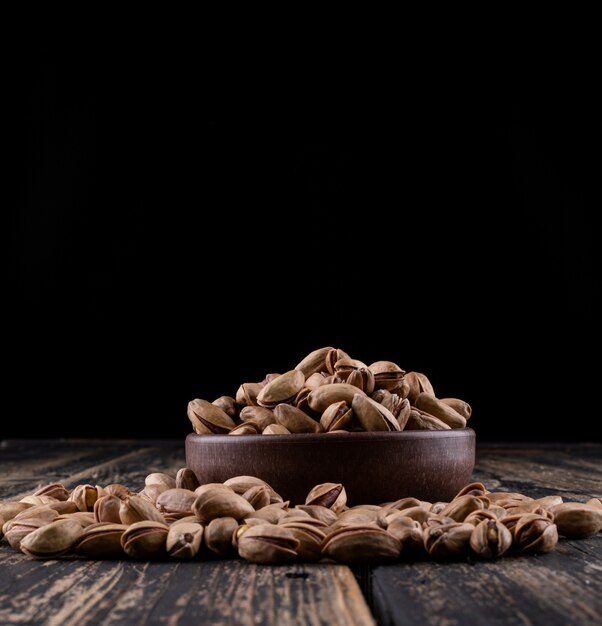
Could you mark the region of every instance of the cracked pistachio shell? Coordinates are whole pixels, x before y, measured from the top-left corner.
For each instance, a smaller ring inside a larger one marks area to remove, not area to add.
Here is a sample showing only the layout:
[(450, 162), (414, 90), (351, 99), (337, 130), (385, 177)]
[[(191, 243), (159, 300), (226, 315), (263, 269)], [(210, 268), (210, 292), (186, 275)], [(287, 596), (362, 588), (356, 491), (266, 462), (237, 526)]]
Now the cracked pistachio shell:
[[(479, 509), (481, 510), (476, 510), (467, 515), (462, 521), (465, 523), (470, 523), (476, 526), (483, 521), (499, 521), (500, 518), (493, 512), (488, 509)], [(501, 509), (505, 515), (506, 511), (503, 509)]]
[(269, 505), (271, 496), (269, 487), (264, 485), (256, 485), (251, 487), (245, 492), (241, 496), (250, 503), (256, 511), (257, 510)]
[(390, 522), (387, 527), (387, 532), (399, 540), (402, 546), (402, 555), (415, 555), (424, 553), (423, 529), (421, 523), (411, 518), (403, 516), (403, 514), (400, 510), (400, 515)]
[(263, 385), (260, 383), (255, 383), (252, 382), (248, 383), (244, 383), (240, 385), (236, 393), (236, 403), (240, 406), (250, 406), (257, 405), (257, 400), (259, 393), (263, 390)]
[(74, 488), (69, 497), (69, 500), (75, 504), (80, 512), (93, 511), (94, 504), (99, 497), (99, 493), (97, 487), (87, 484), (79, 485)]
[(469, 494), (465, 494), (456, 497), (445, 507), (440, 512), (440, 514), (451, 518), (456, 522), (460, 522), (464, 520), (466, 516), (474, 511), (487, 508), (489, 501), (482, 496), (477, 497)]
[(213, 401), (212, 404), (223, 410), (231, 419), (235, 420), (238, 416), (239, 412), (239, 408), (237, 403), (235, 399), (230, 396), (222, 395)]
[(167, 488), (171, 489), (176, 487), (176, 481), (175, 477), (169, 474), (164, 473), (160, 472), (154, 472), (149, 474), (145, 478), (145, 485), (148, 486), (154, 485), (158, 485), (162, 488)]
[(577, 502), (564, 502), (551, 508), (559, 534), (569, 538), (585, 538), (596, 534), (602, 530), (602, 508), (598, 508), (590, 505)]
[[(234, 421), (220, 408), (205, 400), (196, 398), (188, 403), (187, 415), (194, 429), (197, 434), (227, 434), (235, 425)], [(174, 484), (169, 487), (175, 487), (175, 478)]]
[(416, 399), (421, 392), (427, 392), (434, 396), (436, 395), (432, 385), (424, 373), (409, 371), (404, 377), (404, 381), (409, 387), (406, 396), (412, 405), (414, 405)]
[(166, 539), (166, 549), (169, 556), (176, 559), (184, 560), (194, 558), (198, 553), (200, 549), (204, 532), (204, 528), (199, 522), (180, 522), (172, 525), (169, 529)]
[(128, 496), (133, 494), (128, 488), (121, 484), (117, 483), (113, 483), (108, 485), (104, 488), (105, 495), (112, 495), (118, 497), (119, 499), (123, 499)]
[(282, 502), (273, 503), (249, 514), (249, 515), (245, 517), (245, 521), (252, 519), (260, 519), (273, 524), (277, 524), (281, 518), (285, 515), (288, 510), (288, 501)]
[(119, 512), (121, 523), (126, 524), (131, 524), (146, 520), (151, 520), (160, 523), (165, 523), (165, 520), (161, 513), (148, 501), (138, 496), (129, 496), (121, 502)]
[(452, 428), (462, 428), (466, 427), (466, 419), (450, 406), (442, 402), (433, 395), (426, 392), (422, 392), (417, 397), (414, 403), (415, 407), (441, 420)]
[(332, 376), (335, 372), (335, 365), (340, 359), (345, 358), (350, 358), (348, 354), (344, 351), (340, 349), (336, 348), (331, 348), (328, 352), (325, 359), (326, 363), (326, 371)]
[(316, 505), (324, 507), (338, 513), (344, 509), (347, 501), (347, 495), (345, 489), (341, 483), (323, 483), (315, 486), (311, 489), (306, 498), (305, 505)]
[(375, 385), (374, 376), (370, 370), (364, 367), (351, 371), (344, 381), (354, 386), (369, 395), (374, 391)]
[(210, 552), (222, 558), (229, 557), (234, 551), (233, 542), (233, 536), (239, 526), (238, 522), (235, 518), (226, 516), (213, 519), (205, 528), (204, 539), (205, 545)]
[(299, 542), (297, 549), (297, 556), (299, 560), (307, 562), (317, 561), (321, 559), (322, 555), (322, 544), (326, 536), (325, 532), (316, 526), (298, 519), (292, 519), (287, 521), (280, 521), (279, 526), (287, 529)]
[(364, 430), (369, 431), (400, 431), (400, 426), (394, 416), (381, 404), (362, 394), (356, 393), (353, 398), (352, 403), (352, 409), (358, 421)]
[(452, 559), (468, 555), (470, 544), (470, 538), (475, 527), (471, 524), (459, 523), (453, 522), (450, 523), (432, 526), (424, 529), (424, 545), (427, 552), (430, 556), (436, 559)]
[(53, 483), (40, 488), (34, 492), (33, 496), (40, 496), (44, 495), (52, 497), (60, 501), (67, 501), (69, 497), (69, 493), (67, 489), (60, 483)]
[(470, 546), (477, 556), (488, 559), (496, 558), (504, 554), (512, 546), (512, 535), (506, 526), (495, 519), (484, 519), (475, 526), (470, 538)]
[(176, 482), (175, 487), (190, 490), (188, 491), (193, 491), (201, 485), (195, 473), (190, 469), (185, 467), (180, 469), (179, 469), (176, 475)]
[(96, 522), (106, 522), (116, 524), (121, 524), (120, 509), (122, 503), (121, 499), (114, 495), (105, 495), (97, 500), (94, 505), (93, 512), (94, 518)]
[(450, 426), (439, 419), (412, 406), (406, 423), (405, 430), (444, 430), (451, 429)]
[(160, 522), (149, 520), (146, 520), (130, 524), (121, 537), (121, 545), (128, 556), (137, 559), (153, 559), (163, 556), (166, 552), (166, 541), (169, 529), (167, 525)]
[(340, 401), (332, 404), (323, 412), (320, 421), (320, 425), (325, 431), (338, 430), (345, 430), (350, 426), (353, 418), (353, 412), (350, 405), (345, 401)]
[(510, 530), (513, 536), (514, 544), (522, 551), (528, 553), (546, 553), (551, 551), (556, 547), (558, 540), (558, 532), (557, 527), (553, 521), (546, 517), (540, 515), (527, 513), (522, 515), (510, 515), (500, 521)]
[(115, 523), (100, 523), (86, 528), (80, 536), (75, 545), (75, 552), (80, 555), (95, 559), (108, 559), (119, 558), (125, 555), (121, 543), (121, 538), (127, 527), (127, 525)]
[(252, 505), (240, 495), (231, 490), (229, 491), (217, 488), (213, 488), (205, 491), (197, 496), (193, 504), (193, 510), (200, 522), (207, 523), (218, 517), (231, 517), (240, 520), (254, 513), (255, 511)]
[(308, 397), (309, 408), (322, 414), (331, 404), (344, 401), (351, 405), (353, 399), (356, 394), (365, 395), (361, 390), (354, 386), (346, 383), (332, 383), (322, 385), (312, 390)]
[(368, 366), (364, 363), (356, 359), (353, 359), (348, 356), (344, 356), (334, 363), (334, 375), (338, 377), (343, 381), (345, 381), (351, 372), (361, 369), (368, 369)]
[(56, 520), (32, 531), (21, 540), (20, 547), (21, 551), (30, 556), (41, 558), (53, 558), (64, 554), (70, 550), (83, 532), (81, 525), (76, 521), (68, 519)]
[(16, 550), (20, 550), (20, 543), (28, 534), (41, 527), (48, 525), (52, 520), (34, 517), (21, 520), (12, 519), (5, 523), (2, 530), (6, 539), (11, 547)]
[(326, 370), (326, 357), (333, 348), (329, 346), (314, 350), (307, 355), (296, 365), (294, 369), (301, 371), (306, 379), (315, 374)]
[(388, 361), (378, 361), (371, 364), (369, 368), (374, 377), (375, 385), (378, 388), (384, 388), (390, 390), (394, 389), (399, 386), (400, 383), (404, 377), (406, 372), (394, 362)]
[(350, 564), (368, 563), (373, 564), (390, 562), (398, 559), (401, 551), (401, 542), (396, 538), (383, 529), (369, 524), (365, 525), (360, 524), (353, 526), (347, 526), (334, 530), (327, 535), (323, 544), (323, 556), (341, 563)]
[(223, 485), (229, 488), (239, 495), (243, 495), (249, 489), (254, 486), (265, 486), (269, 489), (271, 498), (277, 496), (281, 502), (283, 500), (272, 487), (265, 481), (255, 476), (239, 475), (226, 480)]
[(300, 541), (287, 528), (271, 524), (260, 524), (248, 528), (238, 535), (238, 554), (252, 563), (267, 564), (274, 564), (283, 563), (296, 557)]
[(257, 404), (266, 407), (272, 407), (291, 400), (296, 396), (303, 387), (305, 382), (305, 377), (302, 371), (298, 370), (291, 370), (279, 376), (263, 387), (257, 398)]
[(265, 407), (257, 406), (245, 406), (240, 413), (240, 418), (244, 423), (250, 421), (254, 423), (260, 431), (269, 425), (276, 422), (275, 416), (272, 410)]
[(278, 423), (286, 428), (292, 433), (314, 433), (321, 432), (322, 429), (319, 423), (297, 408), (287, 404), (278, 404), (274, 409), (274, 415)]
[(338, 518), (338, 516), (336, 512), (320, 505), (311, 504), (309, 505), (296, 505), (293, 509), (298, 509), (306, 513), (316, 520), (323, 523), (327, 526), (330, 526), (336, 522)]
[(454, 498), (465, 495), (480, 496), (487, 495), (489, 492), (485, 486), (480, 482), (474, 482), (466, 485), (458, 492)]

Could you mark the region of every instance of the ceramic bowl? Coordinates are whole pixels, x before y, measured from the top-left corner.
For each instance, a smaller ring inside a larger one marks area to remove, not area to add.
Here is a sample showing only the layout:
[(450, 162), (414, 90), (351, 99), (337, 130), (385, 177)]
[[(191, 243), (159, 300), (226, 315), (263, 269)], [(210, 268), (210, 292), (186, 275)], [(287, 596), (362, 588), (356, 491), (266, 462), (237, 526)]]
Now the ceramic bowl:
[(201, 483), (222, 482), (236, 475), (253, 475), (265, 480), (286, 500), (290, 500), (291, 505), (303, 503), (309, 490), (317, 484), (327, 482), (342, 483), (346, 489), (349, 505), (372, 503), (379, 504), (410, 496), (433, 502), (448, 501), (466, 484), (470, 482), (475, 460), (475, 432), (469, 428), (440, 431), (356, 432), (333, 434), (253, 435), (240, 436), (189, 434), (186, 439), (186, 463), (195, 473)]

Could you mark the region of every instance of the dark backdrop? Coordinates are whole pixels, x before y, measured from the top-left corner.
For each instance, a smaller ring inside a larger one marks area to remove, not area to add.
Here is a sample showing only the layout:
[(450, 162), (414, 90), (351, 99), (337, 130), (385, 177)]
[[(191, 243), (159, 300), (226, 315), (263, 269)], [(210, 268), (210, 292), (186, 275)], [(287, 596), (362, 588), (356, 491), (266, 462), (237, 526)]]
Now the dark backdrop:
[(226, 68), (175, 53), (142, 51), (135, 45), (98, 51), (43, 45), (15, 67), (18, 147), (13, 157), (21, 198), (9, 216), (4, 355), (6, 368), (1, 436), (182, 437), (188, 432), (187, 400), (235, 393), (240, 382), (260, 380), (265, 373), (290, 369), (311, 349), (334, 344), (367, 363), (384, 358), (429, 375), (439, 396), (459, 396), (474, 405), (473, 425), (480, 439), (597, 440), (599, 372), (598, 336), (599, 278), (594, 273), (594, 249), (599, 243), (592, 216), (600, 209), (599, 103), (588, 76), (577, 76), (570, 67), (526, 66), (526, 79), (500, 84), (477, 65), (459, 68), (441, 58), (436, 66), (385, 73), (357, 62), (325, 62), (319, 74), (302, 63), (278, 68), (239, 60)]

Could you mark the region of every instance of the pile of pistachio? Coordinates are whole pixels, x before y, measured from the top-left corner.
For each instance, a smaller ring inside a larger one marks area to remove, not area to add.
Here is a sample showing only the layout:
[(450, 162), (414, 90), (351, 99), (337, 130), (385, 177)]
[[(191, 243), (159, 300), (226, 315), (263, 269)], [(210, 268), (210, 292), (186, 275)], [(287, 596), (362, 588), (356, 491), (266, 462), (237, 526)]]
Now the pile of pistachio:
[(311, 352), (291, 370), (281, 374), (267, 374), (262, 382), (241, 383), (234, 397), (222, 396), (211, 402), (197, 398), (188, 403), (187, 413), (196, 434), (222, 434), (241, 435), (365, 431), (439, 430), (465, 427), (472, 411), (468, 403), (457, 398), (438, 398), (426, 374), (412, 371), (407, 372), (392, 361), (378, 361), (368, 365), (351, 357), (341, 349), (325, 347)]
[(378, 505), (347, 506), (344, 485), (332, 483), (317, 484), (307, 495), (305, 503), (292, 506), (264, 481), (252, 476), (236, 476), (222, 483), (200, 484), (192, 471), (184, 467), (174, 476), (158, 472), (147, 475), (143, 489), (135, 493), (120, 483), (105, 486), (79, 485), (70, 492), (61, 484), (51, 484), (18, 501), (0, 501), (0, 534), (11, 546), (29, 556), (44, 559), (78, 555), (94, 559), (203, 559), (240, 557), (254, 563), (271, 564), (290, 562), (386, 563), (404, 559), (431, 559), (440, 560), (472, 558), (493, 559), (508, 553), (545, 553), (554, 549), (560, 537), (585, 538), (602, 531), (602, 498), (592, 498), (588, 503), (566, 502), (558, 495), (536, 499), (514, 492), (489, 492), (481, 482), (467, 485), (449, 502), (426, 502), (410, 497)]

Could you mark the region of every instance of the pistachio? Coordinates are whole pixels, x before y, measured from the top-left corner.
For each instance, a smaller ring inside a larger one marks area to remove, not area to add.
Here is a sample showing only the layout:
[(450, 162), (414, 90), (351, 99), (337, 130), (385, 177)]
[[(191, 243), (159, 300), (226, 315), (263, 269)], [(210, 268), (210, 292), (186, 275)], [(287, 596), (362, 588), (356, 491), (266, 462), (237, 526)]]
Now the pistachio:
[(28, 534), (21, 540), (20, 547), (21, 551), (29, 556), (43, 558), (54, 558), (62, 555), (68, 552), (73, 546), (82, 533), (82, 527), (78, 522), (68, 519), (62, 519), (53, 521), (34, 530)]
[(367, 524), (365, 525), (346, 526), (339, 528), (328, 534), (324, 540), (323, 549), (323, 555), (338, 562), (347, 564), (366, 563), (373, 564), (390, 562), (398, 559), (401, 551), (401, 542), (382, 528)]
[(280, 523), (279, 526), (287, 529), (299, 542), (297, 549), (297, 556), (300, 561), (311, 562), (320, 560), (322, 556), (322, 544), (326, 536), (325, 532), (314, 524), (298, 519), (290, 519)]
[[(197, 434), (227, 434), (235, 425), (234, 421), (219, 407), (201, 399), (196, 398), (188, 403), (188, 417), (192, 424), (194, 429)], [(175, 488), (175, 479), (173, 485)]]
[(2, 501), (0, 504), (0, 515), (4, 518), (5, 522), (9, 521), (19, 513), (33, 506), (32, 504), (19, 502), (9, 501)]
[(414, 402), (415, 407), (439, 419), (452, 428), (464, 428), (466, 425), (466, 419), (450, 406), (442, 402), (433, 395), (426, 392), (421, 392), (417, 397)]
[(296, 557), (300, 541), (286, 528), (271, 524), (261, 524), (249, 527), (237, 534), (238, 554), (250, 562), (262, 564), (274, 564), (283, 563)]
[(341, 483), (323, 483), (313, 487), (307, 495), (305, 505), (318, 505), (330, 509), (336, 513), (342, 511), (346, 504), (347, 496), (345, 489)]
[(383, 388), (389, 390), (393, 390), (399, 386), (406, 373), (406, 372), (395, 363), (390, 361), (378, 361), (373, 363), (369, 366), (369, 370), (373, 373), (376, 388)]
[(480, 482), (474, 482), (465, 486), (456, 494), (455, 498), (465, 495), (482, 496), (488, 494), (489, 492), (485, 486)]
[(120, 509), (122, 501), (121, 499), (114, 495), (105, 495), (96, 501), (93, 508), (93, 514), (96, 522), (106, 522), (116, 524), (121, 524)]
[(206, 527), (204, 535), (204, 543), (208, 550), (214, 554), (222, 558), (230, 556), (234, 550), (232, 543), (233, 536), (239, 525), (236, 519), (228, 516), (213, 519)]
[(241, 406), (252, 406), (257, 405), (257, 400), (259, 393), (263, 390), (263, 385), (260, 383), (242, 383), (239, 387), (236, 393), (236, 403)]
[(387, 532), (394, 537), (399, 540), (402, 546), (402, 555), (407, 556), (415, 556), (425, 552), (422, 525), (417, 521), (409, 517), (403, 516), (403, 511), (399, 511), (400, 515), (390, 522), (387, 527)]
[(21, 520), (12, 519), (5, 523), (2, 529), (6, 539), (11, 547), (16, 550), (19, 550), (21, 542), (26, 536), (35, 530), (47, 525), (52, 522), (48, 519), (32, 517)]
[(173, 489), (169, 489), (161, 493), (157, 499), (156, 506), (161, 513), (175, 513), (185, 515), (192, 515), (192, 507), (197, 496), (194, 492), (187, 489), (177, 488)]
[[(470, 523), (476, 526), (483, 521), (497, 521), (502, 518), (500, 518), (493, 512), (489, 509), (478, 509), (468, 514), (462, 521), (465, 523)], [(504, 517), (506, 513), (505, 509), (500, 507), (500, 510), (504, 512)]]
[(526, 514), (517, 516), (508, 516), (501, 521), (511, 532), (513, 536), (514, 542), (521, 551), (529, 553), (544, 553), (552, 551), (555, 547), (558, 541), (558, 533), (557, 526), (548, 518), (535, 514)]
[(129, 496), (120, 503), (119, 515), (122, 524), (133, 524), (140, 521), (151, 520), (160, 523), (165, 523), (164, 517), (161, 514), (153, 505), (146, 500), (138, 496)]
[(372, 524), (382, 528), (387, 528), (387, 521), (383, 512), (379, 507), (377, 510), (365, 507), (354, 507), (354, 508), (346, 510), (340, 513), (338, 519), (330, 528), (334, 529), (345, 526)]
[(267, 426), (276, 423), (276, 418), (272, 410), (261, 406), (245, 406), (240, 413), (240, 418), (244, 423), (250, 421), (254, 423), (259, 431), (263, 431)]
[(265, 485), (256, 485), (249, 488), (246, 492), (242, 494), (242, 497), (250, 503), (256, 511), (270, 504), (270, 488)]
[(266, 486), (269, 490), (271, 499), (277, 498), (280, 502), (282, 499), (270, 485), (266, 481), (254, 476), (241, 475), (230, 478), (223, 483), (224, 486), (232, 490), (239, 495), (243, 494), (249, 489), (254, 486)]
[(301, 410), (288, 404), (280, 403), (274, 409), (274, 415), (278, 423), (287, 428), (292, 433), (316, 433), (322, 430), (320, 423), (314, 420)]
[(93, 511), (94, 504), (99, 496), (98, 488), (88, 484), (79, 485), (74, 488), (69, 497), (69, 500), (75, 503), (79, 511)]
[[(152, 484), (144, 486), (144, 489), (137, 494), (140, 497), (154, 505), (155, 505), (157, 500), (161, 493), (171, 488), (164, 484)], [(124, 500), (129, 496), (120, 499)]]
[(33, 506), (37, 506), (42, 505), (58, 502), (58, 500), (50, 496), (43, 495), (39, 496), (33, 495), (23, 497), (20, 502), (23, 503), (29, 504)]
[(114, 495), (120, 499), (124, 499), (130, 495), (133, 495), (129, 489), (123, 485), (118, 483), (113, 483), (108, 485), (104, 489), (106, 495)]
[(166, 548), (167, 552), (171, 557), (182, 560), (194, 558), (198, 553), (200, 549), (204, 533), (204, 527), (197, 522), (180, 522), (172, 525), (169, 529), (166, 539)]
[(231, 430), (229, 431), (228, 435), (236, 436), (239, 435), (255, 435), (260, 434), (261, 430), (253, 421), (248, 421), (240, 424), (236, 426)]
[(460, 399), (454, 398), (440, 398), (439, 401), (449, 406), (462, 416), (468, 421), (472, 414), (472, 407), (466, 402)]
[(291, 432), (284, 426), (280, 424), (271, 424), (266, 427), (262, 432), (262, 434), (267, 435), (274, 435), (291, 434)]
[(302, 371), (298, 370), (290, 370), (268, 383), (260, 392), (257, 397), (257, 404), (266, 407), (273, 407), (281, 403), (285, 403), (292, 400), (299, 392), (302, 388), (305, 382), (305, 377)]
[(273, 524), (277, 524), (280, 519), (285, 515), (288, 510), (288, 501), (282, 502), (273, 503), (249, 514), (245, 517), (245, 521), (252, 519), (260, 519)]
[(427, 392), (434, 396), (436, 395), (432, 385), (425, 374), (418, 372), (411, 371), (406, 373), (404, 380), (409, 386), (407, 395), (406, 396), (412, 405), (414, 405), (416, 399), (421, 392)]
[(219, 517), (231, 517), (240, 520), (254, 513), (255, 511), (252, 505), (240, 495), (233, 492), (217, 488), (209, 489), (197, 496), (193, 504), (193, 510), (198, 519), (203, 523), (208, 523), (213, 519)]
[(84, 529), (96, 523), (92, 512), (82, 512), (78, 511), (78, 512), (58, 515), (55, 519), (58, 520), (65, 519), (69, 519), (78, 523), (79, 523), (83, 530)]
[(504, 554), (512, 546), (512, 536), (508, 528), (498, 521), (494, 519), (484, 519), (475, 526), (470, 538), (470, 546), (478, 557), (490, 559), (496, 558)]
[(212, 403), (226, 413), (232, 420), (236, 420), (238, 418), (239, 412), (238, 406), (236, 400), (230, 396), (222, 395), (213, 401)]
[(446, 507), (441, 510), (440, 514), (452, 518), (455, 522), (460, 522), (464, 520), (466, 516), (472, 512), (480, 509), (484, 509), (488, 506), (489, 502), (486, 498), (474, 496), (467, 494), (455, 497)]
[(294, 369), (302, 372), (305, 378), (307, 379), (314, 375), (326, 370), (326, 357), (333, 348), (331, 347), (322, 347), (311, 352), (307, 355), (296, 365)]
[(195, 473), (189, 468), (184, 467), (179, 469), (176, 475), (176, 482), (175, 487), (190, 490), (188, 491), (193, 491), (201, 485)]
[(167, 525), (160, 522), (149, 520), (132, 523), (123, 533), (121, 537), (121, 544), (124, 551), (131, 557), (137, 559), (151, 559), (160, 557), (164, 555), (166, 551), (166, 541), (169, 529)]
[(596, 534), (602, 530), (602, 508), (598, 508), (590, 505), (577, 502), (564, 502), (551, 508), (558, 531), (559, 534), (569, 538), (575, 539), (588, 537)]
[(453, 522), (447, 524), (437, 525), (426, 528), (424, 534), (424, 545), (427, 552), (432, 558), (440, 560), (452, 559), (467, 556), (470, 543), (470, 538), (475, 527), (471, 524)]
[(353, 418), (353, 413), (350, 405), (345, 401), (339, 401), (341, 402), (336, 402), (327, 407), (320, 419), (320, 424), (323, 430), (327, 431), (345, 429), (349, 427)]
[(326, 371), (332, 376), (335, 372), (335, 366), (338, 361), (344, 358), (349, 358), (349, 355), (341, 349), (331, 348), (326, 355), (325, 359)]
[(58, 483), (53, 483), (40, 488), (34, 492), (33, 496), (40, 496), (44, 495), (49, 496), (57, 500), (62, 501), (66, 501), (69, 497), (69, 493), (66, 488), (62, 484)]
[(354, 386), (346, 383), (334, 383), (330, 384), (325, 384), (312, 390), (308, 397), (308, 404), (311, 409), (321, 414), (333, 403), (344, 401), (351, 405), (353, 399), (356, 394), (365, 395), (361, 390)]
[(312, 504), (308, 505), (297, 505), (293, 508), (302, 511), (308, 514), (314, 519), (323, 523), (327, 526), (331, 526), (337, 521), (338, 517), (336, 512), (332, 510), (319, 505)]
[(121, 542), (121, 538), (127, 527), (126, 525), (117, 523), (99, 523), (87, 527), (79, 537), (74, 548), (76, 553), (89, 558), (98, 559), (108, 559), (119, 558), (125, 555)]
[(364, 430), (369, 431), (399, 431), (400, 427), (398, 422), (388, 409), (368, 396), (356, 393), (353, 398), (351, 406), (358, 421)]
[(443, 430), (450, 429), (450, 426), (439, 419), (429, 414), (414, 407), (412, 407), (406, 423), (405, 430)]

